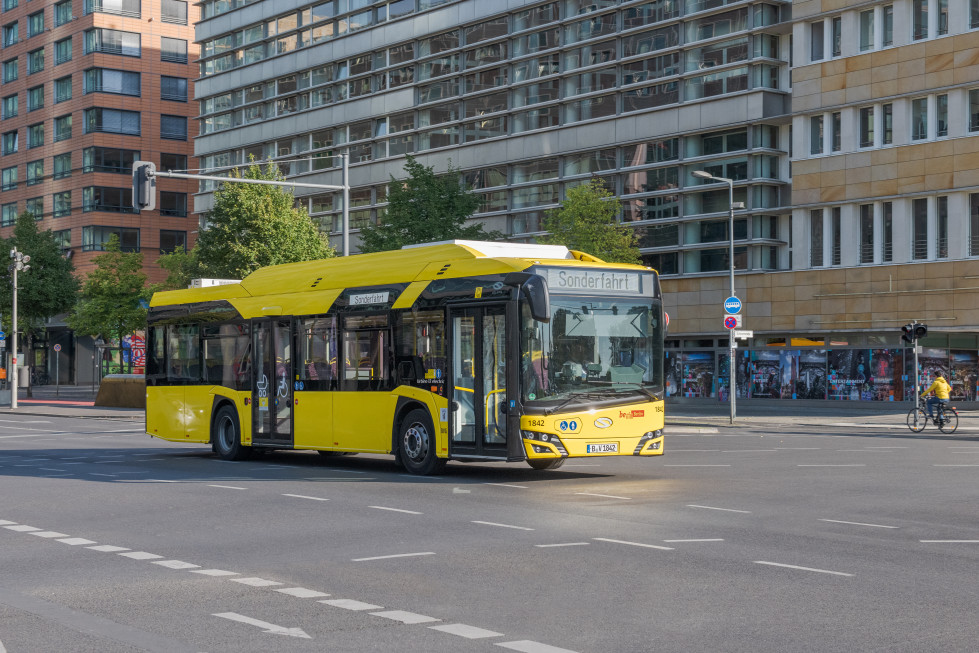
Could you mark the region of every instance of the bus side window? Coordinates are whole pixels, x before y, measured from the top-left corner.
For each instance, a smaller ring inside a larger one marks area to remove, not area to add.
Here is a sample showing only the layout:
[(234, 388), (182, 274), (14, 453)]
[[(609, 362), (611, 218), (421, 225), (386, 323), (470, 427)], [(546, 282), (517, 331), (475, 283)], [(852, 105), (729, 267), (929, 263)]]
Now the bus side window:
[(168, 327), (167, 374), (167, 380), (193, 384), (201, 382), (199, 330), (199, 325), (172, 325)]
[(304, 382), (305, 390), (330, 390), (336, 388), (337, 345), (336, 340), (336, 318), (330, 317), (305, 319), (301, 321), (299, 326), (301, 363), (297, 371), (300, 380)]
[(166, 374), (165, 351), (165, 326), (154, 326), (149, 329), (148, 355), (146, 375), (148, 379), (160, 379), (165, 378)]

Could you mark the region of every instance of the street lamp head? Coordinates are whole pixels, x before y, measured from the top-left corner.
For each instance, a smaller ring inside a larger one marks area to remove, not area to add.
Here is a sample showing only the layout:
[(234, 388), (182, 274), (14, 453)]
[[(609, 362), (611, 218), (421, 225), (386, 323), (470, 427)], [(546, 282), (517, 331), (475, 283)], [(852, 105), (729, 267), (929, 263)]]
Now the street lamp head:
[(692, 171), (693, 176), (704, 179), (714, 179), (714, 176), (707, 172), (702, 170)]

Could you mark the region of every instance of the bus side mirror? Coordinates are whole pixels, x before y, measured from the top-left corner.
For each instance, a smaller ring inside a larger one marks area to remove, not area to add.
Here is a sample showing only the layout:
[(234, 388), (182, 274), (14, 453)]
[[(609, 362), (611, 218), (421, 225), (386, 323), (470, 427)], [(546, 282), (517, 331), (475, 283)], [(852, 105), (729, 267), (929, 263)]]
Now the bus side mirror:
[(541, 275), (522, 272), (510, 272), (504, 279), (505, 285), (519, 287), (521, 293), (528, 303), (532, 318), (541, 322), (550, 322), (550, 311), (549, 294), (546, 282)]

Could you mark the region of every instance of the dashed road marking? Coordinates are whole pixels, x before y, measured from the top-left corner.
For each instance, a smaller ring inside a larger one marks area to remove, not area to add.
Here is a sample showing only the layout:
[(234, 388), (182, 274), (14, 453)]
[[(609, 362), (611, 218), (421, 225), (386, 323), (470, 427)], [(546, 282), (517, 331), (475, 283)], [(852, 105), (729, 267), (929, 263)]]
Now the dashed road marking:
[(329, 596), (329, 594), (300, 587), (293, 587), (291, 588), (283, 588), (274, 590), (274, 591), (299, 598), (320, 598)]
[(701, 509), (706, 509), (720, 511), (731, 512), (745, 514), (751, 514), (751, 511), (744, 510), (725, 508), (709, 506), (694, 504), (687, 504), (687, 507)]
[(668, 543), (690, 543), (713, 542), (722, 542), (725, 540), (722, 538), (702, 538), (698, 539), (673, 539), (663, 540), (663, 542)]
[(429, 626), (428, 628), (470, 639), (477, 639), (501, 636), (504, 634), (464, 624), (456, 624), (449, 624), (434, 626)]
[(119, 555), (130, 558), (136, 560), (145, 560), (158, 559), (163, 558), (163, 556), (150, 553), (142, 551), (133, 551), (129, 552), (118, 553)]
[(241, 490), (246, 490), (247, 488), (237, 486), (233, 486), (213, 484), (207, 485), (210, 487), (226, 489)]
[(536, 547), (539, 548), (565, 547), (572, 546), (586, 546), (590, 544), (587, 542), (573, 542), (569, 543), (542, 544), (533, 545)]
[(247, 577), (245, 578), (232, 578), (231, 581), (254, 587), (267, 587), (281, 585), (284, 583), (255, 577)]
[(576, 653), (571, 650), (552, 646), (529, 640), (521, 640), (509, 642), (497, 643), (496, 646), (525, 653)]
[(625, 545), (662, 550), (675, 550), (671, 547), (668, 547), (657, 545), (633, 542), (607, 538), (595, 537), (594, 540)]
[(866, 464), (798, 464), (797, 467), (866, 467)]
[(424, 514), (421, 512), (403, 509), (379, 506), (375, 506), (367, 506), (370, 508), (388, 511), (410, 514), (419, 515)]
[(411, 557), (436, 555), (436, 552), (419, 552), (415, 553), (393, 554), (389, 555), (379, 556), (351, 559), (356, 562), (378, 560), (396, 558)]
[(856, 525), (860, 526), (881, 528), (888, 529), (896, 529), (900, 527), (896, 526), (884, 525), (876, 524), (855, 522), (839, 520), (827, 519), (820, 519), (819, 521), (831, 523), (835, 523), (851, 525)]
[(213, 577), (223, 577), (227, 576), (238, 575), (238, 572), (235, 572), (217, 569), (199, 569), (197, 570), (191, 570), (191, 573), (195, 573)]
[(44, 538), (64, 538), (68, 537), (68, 534), (61, 533), (54, 531), (39, 531), (35, 532), (31, 532), (30, 534), (36, 536)]
[(493, 526), (514, 529), (518, 530), (531, 531), (536, 530), (532, 528), (505, 524), (483, 521), (474, 520), (472, 523)]
[(179, 570), (200, 568), (200, 565), (190, 563), (178, 560), (164, 560), (160, 561), (155, 561), (151, 563), (172, 569)]
[(753, 561), (757, 564), (777, 567), (798, 570), (848, 577), (853, 577), (854, 574), (836, 571), (793, 565), (786, 564), (767, 561)]
[(670, 467), (731, 467), (731, 464), (667, 464), (663, 466)]
[(25, 525), (11, 525), (3, 527), (9, 530), (17, 532), (27, 532), (40, 531), (44, 529)]
[(89, 545), (96, 544), (96, 542), (88, 539), (77, 537), (72, 538), (57, 539), (56, 541), (69, 545), (74, 546), (85, 545)]
[(398, 610), (390, 610), (392, 611), (373, 612), (369, 614), (393, 620), (406, 624), (414, 624), (435, 622), (440, 620), (436, 618), (428, 616), (410, 612)]
[(321, 603), (348, 610), (355, 611), (377, 610), (383, 608), (381, 606), (350, 599), (332, 599), (319, 601)]
[(89, 549), (102, 552), (112, 552), (116, 553), (130, 550), (129, 548), (116, 546), (112, 545), (99, 545), (97, 546), (92, 546), (86, 547)]
[(591, 496), (605, 498), (625, 500), (631, 500), (631, 498), (627, 497), (618, 496), (593, 493), (583, 492), (577, 492), (574, 494), (578, 495)]
[(283, 496), (295, 498), (299, 498), (304, 499), (320, 501), (327, 501), (330, 499), (320, 497), (316, 497), (303, 495), (291, 494), (283, 494)]
[(485, 485), (491, 485), (496, 486), (513, 488), (522, 489), (528, 489), (528, 486), (517, 485), (513, 484), (499, 483), (486, 482)]

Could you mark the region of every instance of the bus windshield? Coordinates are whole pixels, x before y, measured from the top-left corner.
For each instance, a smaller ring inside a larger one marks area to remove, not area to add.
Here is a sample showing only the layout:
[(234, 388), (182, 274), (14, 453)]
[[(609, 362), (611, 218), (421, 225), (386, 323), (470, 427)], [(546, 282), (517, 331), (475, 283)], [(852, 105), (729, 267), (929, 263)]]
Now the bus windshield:
[(663, 378), (662, 373), (663, 351), (662, 307), (659, 300), (639, 298), (561, 297), (551, 295), (551, 322), (535, 322), (524, 304), (521, 313), (522, 398), (525, 403), (557, 401), (563, 405), (640, 394), (662, 396)]

